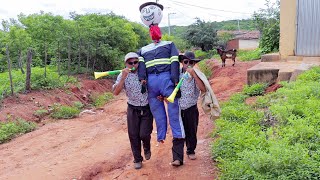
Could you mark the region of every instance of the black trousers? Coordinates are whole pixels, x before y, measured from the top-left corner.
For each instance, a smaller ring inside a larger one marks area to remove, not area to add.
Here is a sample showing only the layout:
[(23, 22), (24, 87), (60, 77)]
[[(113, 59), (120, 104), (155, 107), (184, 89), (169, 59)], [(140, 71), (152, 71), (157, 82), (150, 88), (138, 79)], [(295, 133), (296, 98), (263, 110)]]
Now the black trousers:
[(181, 166), (183, 163), (184, 153), (183, 151), (184, 147), (184, 143), (185, 139), (181, 138), (173, 138), (172, 155), (173, 153), (173, 162), (174, 160), (178, 160), (181, 162)]
[(197, 131), (199, 119), (199, 112), (196, 104), (193, 106), (185, 110), (181, 110), (181, 114), (184, 127), (185, 131), (186, 139), (185, 137), (187, 150), (187, 155), (191, 154), (195, 154), (195, 151), (197, 143)]
[[(127, 119), (128, 133), (131, 146), (131, 148), (134, 158), (134, 162), (139, 162), (143, 161), (143, 157), (141, 155), (141, 146), (143, 144), (144, 153), (147, 153), (151, 151), (150, 146), (151, 135), (153, 127), (153, 117), (151, 112), (149, 106), (139, 107), (128, 104), (127, 113)], [(142, 140), (142, 144), (141, 143)]]

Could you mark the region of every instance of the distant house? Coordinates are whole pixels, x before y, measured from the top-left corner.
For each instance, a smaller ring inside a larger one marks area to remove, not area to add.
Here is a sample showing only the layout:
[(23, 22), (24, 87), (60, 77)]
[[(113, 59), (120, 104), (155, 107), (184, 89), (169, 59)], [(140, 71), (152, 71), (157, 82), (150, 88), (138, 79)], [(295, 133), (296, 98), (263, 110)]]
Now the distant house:
[(234, 37), (233, 39), (228, 41), (226, 47), (227, 45), (226, 49), (255, 49), (259, 47), (259, 43), (260, 33), (259, 31), (218, 31), (217, 34), (224, 33), (229, 33), (233, 35)]
[(280, 3), (280, 59), (288, 59), (289, 56), (298, 58), (307, 57), (319, 57), (320, 55), (320, 0), (281, 0)]

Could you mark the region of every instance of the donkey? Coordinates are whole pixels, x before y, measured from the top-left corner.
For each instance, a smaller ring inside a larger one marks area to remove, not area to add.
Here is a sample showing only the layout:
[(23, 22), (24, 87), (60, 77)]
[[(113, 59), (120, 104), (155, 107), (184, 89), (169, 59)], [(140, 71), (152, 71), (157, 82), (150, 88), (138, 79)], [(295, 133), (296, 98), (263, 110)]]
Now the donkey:
[(232, 66), (236, 65), (235, 64), (236, 52), (238, 51), (235, 49), (231, 49), (226, 51), (219, 48), (217, 48), (217, 53), (219, 54), (222, 61), (222, 67), (225, 67), (225, 62), (227, 58), (231, 59), (233, 60), (233, 64)]

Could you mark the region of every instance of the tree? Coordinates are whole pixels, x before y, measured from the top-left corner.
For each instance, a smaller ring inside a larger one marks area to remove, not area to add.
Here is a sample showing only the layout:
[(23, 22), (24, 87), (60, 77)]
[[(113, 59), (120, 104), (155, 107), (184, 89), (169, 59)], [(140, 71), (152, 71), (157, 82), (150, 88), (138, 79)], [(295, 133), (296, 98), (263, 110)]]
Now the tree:
[(144, 46), (150, 43), (151, 41), (151, 39), (148, 30), (149, 32), (148, 28), (147, 28), (143, 25), (135, 22), (131, 22), (132, 27), (133, 25), (133, 30), (138, 37), (138, 43), (137, 47), (139, 48)]
[(217, 41), (217, 34), (216, 29), (214, 23), (210, 22), (205, 22), (200, 20), (200, 19), (196, 19), (198, 20), (193, 24), (189, 26), (186, 32), (185, 37), (190, 44), (194, 46), (200, 47), (203, 51), (207, 51), (210, 50), (216, 45)]
[(265, 9), (261, 9), (253, 15), (257, 25), (257, 29), (261, 32), (261, 38), (260, 43), (259, 45), (262, 50), (263, 53), (267, 53), (279, 50), (280, 27), (280, 1), (278, 0), (274, 3), (273, 2), (272, 4), (270, 0), (266, 0), (266, 7)]
[(188, 44), (188, 42), (184, 39), (181, 38), (177, 36), (169, 36), (168, 34), (164, 34), (162, 37), (162, 40), (167, 41), (173, 41), (177, 48), (180, 52), (184, 52), (186, 49), (190, 48), (190, 44)]
[(221, 46), (225, 48), (227, 47), (227, 43), (228, 41), (233, 39), (234, 37), (234, 35), (232, 33), (228, 32), (221, 32), (223, 33), (219, 33), (218, 36), (218, 46)]
[(50, 60), (48, 63), (48, 56), (50, 57), (49, 58), (55, 55), (55, 51), (54, 48), (56, 43), (54, 43), (56, 40), (58, 35), (61, 30), (61, 26), (63, 22), (64, 21), (62, 16), (55, 16), (51, 13), (45, 13), (41, 11), (40, 14), (34, 14), (27, 16), (20, 14), (18, 17), (19, 20), (23, 25), (32, 38), (33, 42), (36, 46), (35, 48), (34, 46), (35, 52), (35, 56), (39, 56), (40, 58), (45, 60), (42, 62), (42, 66), (43, 64), (45, 68), (44, 76), (46, 77), (46, 68), (47, 64), (50, 64)]
[(10, 26), (10, 30), (8, 34), (8, 41), (7, 39), (10, 48), (13, 53), (12, 55), (16, 55), (13, 57), (18, 57), (17, 62), (18, 62), (18, 66), (21, 70), (21, 71), (24, 75), (23, 64), (24, 64), (22, 60), (23, 58), (23, 54), (26, 54), (27, 50), (27, 49), (31, 44), (31, 38), (27, 32), (21, 27), (16, 25), (12, 26)]
[(32, 56), (32, 51), (30, 48), (27, 53), (27, 61), (26, 65), (27, 63), (26, 70), (26, 83), (25, 90), (27, 93), (31, 91), (31, 72)]

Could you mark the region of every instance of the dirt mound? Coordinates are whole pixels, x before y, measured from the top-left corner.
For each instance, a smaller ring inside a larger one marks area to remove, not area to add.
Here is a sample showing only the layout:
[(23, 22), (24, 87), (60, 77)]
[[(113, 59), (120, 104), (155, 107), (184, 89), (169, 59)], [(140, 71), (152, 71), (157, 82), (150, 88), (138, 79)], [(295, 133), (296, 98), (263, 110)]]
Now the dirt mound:
[(212, 76), (210, 78), (210, 82), (214, 91), (216, 95), (220, 101), (228, 100), (231, 95), (235, 93), (240, 92), (242, 91), (243, 87), (247, 82), (247, 69), (259, 63), (260, 61), (241, 62), (237, 61), (236, 62), (235, 66), (232, 66), (232, 61), (226, 61), (226, 65), (225, 67), (221, 67), (221, 62), (217, 60), (213, 60), (214, 64), (214, 66), (212, 70), (213, 72)]
[(68, 88), (63, 89), (45, 90), (40, 90), (42, 91), (35, 90), (30, 93), (26, 94), (17, 94), (11, 97), (5, 98), (0, 106), (0, 121), (11, 119), (22, 118), (29, 121), (37, 121), (38, 119), (33, 115), (36, 110), (41, 109), (47, 109), (55, 103), (59, 103), (65, 105), (72, 105), (75, 101), (79, 101), (85, 104), (90, 103), (90, 96), (99, 93), (107, 92), (111, 90), (113, 84), (113, 80), (109, 79), (89, 80), (89, 78), (83, 75), (78, 77), (79, 82), (80, 83), (76, 85), (72, 85)]
[(282, 87), (282, 85), (277, 83), (275, 83), (266, 88), (265, 92), (266, 94), (269, 93), (277, 91), (278, 89)]

